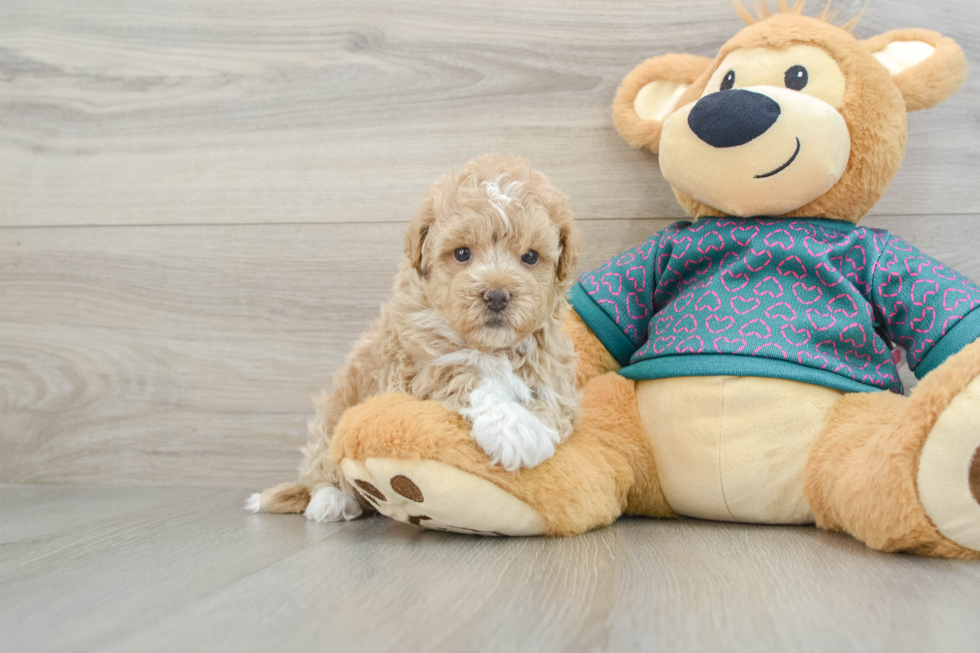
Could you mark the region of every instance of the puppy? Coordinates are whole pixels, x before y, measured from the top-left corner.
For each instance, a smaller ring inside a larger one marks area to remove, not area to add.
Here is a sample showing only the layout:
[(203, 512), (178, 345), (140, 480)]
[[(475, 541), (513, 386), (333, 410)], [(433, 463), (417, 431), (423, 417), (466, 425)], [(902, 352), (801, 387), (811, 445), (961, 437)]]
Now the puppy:
[(300, 471), (300, 484), (284, 484), (252, 496), (246, 506), (255, 512), (304, 512), (313, 521), (356, 519), (369, 505), (360, 501), (328, 456), (331, 436), (344, 411), (379, 393), (405, 392), (421, 399), (440, 401), (449, 409), (460, 413), (472, 425), (472, 436), (493, 462), (511, 471), (536, 466), (553, 455), (556, 445), (568, 437), (577, 423), (579, 402), (571, 341), (559, 330), (580, 247), (580, 238), (564, 196), (520, 157), (485, 155), (469, 161), (462, 169), (439, 180), (428, 190), (405, 239), (405, 256), (394, 282), (393, 296), (334, 377), (332, 392), (321, 394)]

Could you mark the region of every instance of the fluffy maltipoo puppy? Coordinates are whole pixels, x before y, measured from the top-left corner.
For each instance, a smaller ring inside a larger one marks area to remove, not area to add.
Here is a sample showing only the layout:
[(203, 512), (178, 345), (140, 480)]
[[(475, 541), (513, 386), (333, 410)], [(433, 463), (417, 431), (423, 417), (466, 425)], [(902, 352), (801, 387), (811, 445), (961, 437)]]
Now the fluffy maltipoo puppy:
[(535, 466), (552, 456), (556, 446), (571, 434), (579, 414), (572, 344), (560, 328), (581, 242), (564, 195), (519, 157), (486, 155), (469, 161), (461, 170), (443, 177), (428, 190), (405, 238), (405, 256), (394, 282), (393, 295), (334, 378), (332, 391), (320, 396), (298, 483), (283, 484), (251, 497), (247, 506), (254, 511), (299, 512), (316, 521), (354, 519), (366, 508), (328, 456), (331, 436), (344, 411), (379, 393), (405, 392), (421, 399), (440, 401), (472, 424), (472, 436), (493, 462), (511, 471)]

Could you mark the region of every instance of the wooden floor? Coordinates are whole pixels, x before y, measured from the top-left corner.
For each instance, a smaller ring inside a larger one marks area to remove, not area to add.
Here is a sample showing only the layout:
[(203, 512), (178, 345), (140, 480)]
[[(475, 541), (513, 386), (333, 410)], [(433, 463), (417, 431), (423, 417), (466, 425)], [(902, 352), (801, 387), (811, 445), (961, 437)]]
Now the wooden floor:
[(341, 524), (313, 524), (298, 516), (251, 515), (241, 510), (242, 492), (208, 489), (0, 486), (0, 649), (13, 652), (87, 652), (412, 651), (882, 651), (976, 652), (980, 635), (980, 566), (972, 563), (920, 559), (872, 552), (850, 538), (803, 527), (763, 527), (694, 521), (623, 520), (612, 527), (567, 540), (482, 538), (424, 531), (379, 517)]
[[(586, 237), (583, 271), (636, 244), (683, 215), (659, 173), (656, 157), (628, 149), (611, 128), (610, 104), (618, 82), (639, 61), (670, 50), (711, 56), (742, 24), (725, 0), (323, 0), (3, 0), (0, 4), (0, 485), (0, 589), (0, 651), (241, 651), (701, 650), (978, 651), (980, 635), (980, 566), (876, 554), (845, 537), (799, 528), (624, 520), (611, 528), (569, 540), (489, 540), (421, 532), (383, 519), (315, 526), (298, 517), (249, 516), (239, 509), (247, 491), (294, 477), (313, 395), (330, 376), (384, 299), (401, 253), (402, 233), (426, 186), (453, 166), (485, 151), (523, 154), (567, 193)], [(936, 109), (910, 114), (907, 158), (893, 185), (863, 224), (892, 230), (975, 280), (980, 280), (980, 124), (980, 6), (973, 0), (838, 0), (842, 21), (867, 8), (856, 37), (912, 26), (936, 29), (961, 43), (972, 70), (960, 93)]]

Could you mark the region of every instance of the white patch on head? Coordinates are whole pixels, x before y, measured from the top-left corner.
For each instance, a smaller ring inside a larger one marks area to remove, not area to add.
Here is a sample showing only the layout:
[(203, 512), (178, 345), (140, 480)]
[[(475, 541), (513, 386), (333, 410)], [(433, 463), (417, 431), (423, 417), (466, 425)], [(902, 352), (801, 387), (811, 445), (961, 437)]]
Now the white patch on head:
[(503, 221), (507, 230), (511, 228), (510, 222), (505, 209), (513, 200), (514, 195), (520, 191), (523, 186), (523, 182), (512, 180), (502, 184), (505, 175), (500, 175), (495, 180), (482, 182), (481, 186), (486, 189), (488, 194), (491, 205), (497, 210)]
[[(514, 401), (513, 384), (509, 385), (496, 380), (488, 379), (470, 395), (470, 407), (462, 410), (462, 414), (472, 425), (471, 436), (490, 458), (491, 464), (499, 464), (509, 471), (516, 471), (522, 467), (532, 468), (553, 456), (560, 437), (558, 432), (546, 426), (521, 404)], [(527, 388), (522, 381), (512, 374), (516, 381)]]
[(327, 486), (319, 490), (312, 496), (304, 514), (310, 520), (318, 522), (327, 521), (332, 522), (344, 520), (349, 521), (357, 518), (362, 514), (362, 510), (355, 497), (339, 488)]
[(250, 496), (249, 496), (245, 503), (245, 509), (253, 513), (257, 513), (261, 511), (260, 493), (254, 493)]

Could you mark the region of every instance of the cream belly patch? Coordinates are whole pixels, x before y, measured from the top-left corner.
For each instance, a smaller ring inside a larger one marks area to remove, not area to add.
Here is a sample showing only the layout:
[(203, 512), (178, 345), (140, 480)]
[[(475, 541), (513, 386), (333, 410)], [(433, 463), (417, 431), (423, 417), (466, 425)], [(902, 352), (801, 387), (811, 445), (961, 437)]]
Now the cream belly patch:
[(803, 472), (809, 450), (825, 422), (827, 413), (843, 393), (830, 389), (786, 380), (750, 377), (707, 376), (670, 378), (637, 382), (637, 403), (645, 429), (652, 439), (660, 482), (668, 504), (680, 515), (713, 520), (795, 524), (814, 522), (803, 491)]

